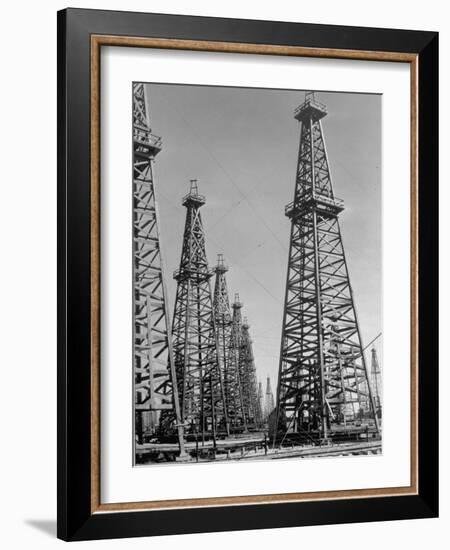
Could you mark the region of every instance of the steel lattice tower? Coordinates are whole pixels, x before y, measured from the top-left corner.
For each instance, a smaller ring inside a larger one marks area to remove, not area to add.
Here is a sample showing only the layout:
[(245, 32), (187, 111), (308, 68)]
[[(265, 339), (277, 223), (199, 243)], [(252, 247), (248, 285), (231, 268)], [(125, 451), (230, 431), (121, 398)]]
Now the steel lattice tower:
[(258, 404), (261, 416), (261, 423), (264, 423), (265, 419), (264, 403), (263, 398), (263, 393), (262, 382), (259, 381), (258, 386), (258, 393), (257, 397), (258, 401)]
[(235, 361), (230, 360), (232, 336), (232, 317), (227, 284), (225, 275), (229, 268), (224, 263), (223, 255), (219, 253), (217, 264), (214, 269), (215, 274), (214, 297), (214, 313), (218, 340), (219, 362), (221, 367), (224, 385), (224, 393), (228, 418), (231, 427), (239, 425), (242, 417), (242, 409), (239, 373)]
[(179, 406), (174, 362), (173, 357), (169, 315), (160, 240), (153, 165), (155, 156), (161, 151), (161, 139), (152, 134), (146, 102), (145, 86), (141, 83), (133, 83), (133, 279), (134, 301), (134, 347), (135, 431), (138, 442), (142, 442), (143, 433), (156, 434), (164, 418), (165, 423), (177, 428), (181, 454), (184, 454), (183, 435)]
[(270, 377), (267, 377), (266, 387), (265, 398), (265, 416), (268, 421), (269, 417), (275, 408), (274, 396), (271, 387)]
[(375, 405), (378, 417), (381, 418), (382, 414), (381, 391), (381, 371), (379, 365), (377, 352), (374, 346), (371, 350), (371, 373), (372, 389), (374, 397)]
[(250, 325), (245, 317), (242, 322), (241, 331), (240, 354), (240, 369), (243, 392), (243, 399), (246, 417), (248, 425), (255, 427), (261, 424), (261, 411), (258, 405), (256, 370), (255, 366), (252, 342), (249, 331)]
[(235, 298), (232, 307), (233, 311), (232, 322), (232, 327), (228, 360), (228, 365), (236, 381), (233, 392), (233, 397), (232, 401), (234, 409), (233, 422), (233, 427), (243, 427), (247, 432), (247, 417), (244, 399), (242, 373), (242, 363), (240, 359), (241, 353), (242, 327), (242, 315), (241, 310), (243, 305), (239, 299), (239, 295), (235, 293)]
[(326, 107), (316, 101), (313, 92), (306, 92), (304, 103), (295, 110), (294, 116), (301, 124), (301, 128), (294, 200), (286, 206), (285, 214), (291, 221), (291, 230), (277, 394), (277, 429), (284, 433), (289, 432), (311, 431), (326, 439), (331, 428), (339, 424), (347, 424), (366, 414), (370, 415), (378, 431), (378, 421), (374, 412), (375, 408), (368, 381), (368, 374), (339, 225), (338, 217), (344, 208), (343, 202), (335, 197), (332, 184), (322, 128), (321, 120), (327, 113)]
[(177, 284), (173, 330), (174, 354), (179, 391), (182, 422), (190, 432), (200, 434), (203, 441), (209, 436), (215, 438), (219, 431), (228, 433), (228, 421), (223, 390), (223, 383), (218, 354), (218, 341), (215, 323), (210, 280), (213, 274), (208, 265), (205, 244), (205, 234), (199, 207), (205, 204), (205, 197), (199, 194), (196, 180), (191, 180), (190, 192), (183, 198), (182, 203), (187, 208), (180, 267), (174, 274)]

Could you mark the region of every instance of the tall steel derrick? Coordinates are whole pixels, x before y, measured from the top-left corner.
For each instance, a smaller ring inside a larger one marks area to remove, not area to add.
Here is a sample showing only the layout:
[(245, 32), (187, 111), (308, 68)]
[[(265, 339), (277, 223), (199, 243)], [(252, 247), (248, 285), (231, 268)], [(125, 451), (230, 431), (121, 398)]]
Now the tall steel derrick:
[(233, 374), (235, 381), (235, 385), (232, 396), (231, 405), (234, 408), (233, 413), (233, 422), (232, 427), (248, 431), (248, 402), (245, 401), (243, 387), (243, 369), (245, 365), (241, 360), (242, 344), (242, 315), (241, 310), (244, 305), (240, 302), (239, 295), (235, 293), (235, 298), (232, 304), (233, 315), (232, 316), (232, 328), (229, 346), (228, 363), (228, 367)]
[(370, 417), (378, 431), (378, 420), (374, 412), (375, 406), (370, 387), (368, 374), (340, 230), (338, 218), (344, 207), (343, 201), (334, 196), (321, 122), (328, 112), (324, 105), (316, 101), (313, 92), (307, 92), (303, 103), (295, 110), (294, 116), (301, 124), (301, 129), (294, 199), (285, 209), (285, 214), (291, 221), (291, 232), (277, 393), (277, 429), (285, 433), (309, 431), (326, 440), (335, 427), (348, 425), (363, 417)]
[(183, 429), (180, 423), (180, 414), (173, 357), (169, 315), (160, 242), (157, 206), (156, 202), (153, 164), (155, 156), (161, 151), (161, 139), (152, 134), (146, 102), (145, 86), (141, 83), (133, 83), (133, 280), (134, 302), (134, 351), (135, 431), (138, 442), (143, 442), (146, 435), (158, 434), (164, 422), (164, 432), (169, 427), (178, 434), (181, 452), (183, 452)]
[(379, 418), (381, 418), (382, 414), (381, 389), (381, 372), (378, 360), (377, 352), (375, 346), (371, 350), (371, 375), (372, 389), (374, 397), (375, 405), (375, 409)]
[(266, 386), (265, 397), (264, 410), (264, 414), (267, 420), (269, 417), (272, 413), (273, 412), (275, 407), (274, 396), (272, 391), (270, 377), (267, 377)]
[(257, 396), (259, 409), (261, 412), (261, 423), (264, 423), (266, 419), (265, 416), (264, 400), (263, 393), (262, 383), (263, 382), (259, 381), (258, 386), (258, 392)]
[(214, 314), (217, 333), (219, 362), (221, 366), (224, 386), (224, 395), (230, 429), (243, 425), (243, 408), (241, 387), (241, 383), (239, 373), (239, 362), (235, 356), (236, 351), (233, 342), (235, 341), (233, 329), (233, 323), (226, 279), (226, 272), (229, 270), (224, 261), (222, 254), (219, 254), (217, 264), (214, 269), (215, 274), (214, 297)]
[(186, 208), (186, 217), (180, 265), (174, 274), (177, 284), (173, 329), (173, 344), (182, 422), (187, 432), (201, 435), (203, 441), (209, 437), (215, 438), (219, 433), (229, 433), (228, 420), (224, 397), (223, 383), (218, 354), (218, 335), (216, 330), (210, 281), (214, 271), (209, 269), (206, 253), (205, 236), (200, 209), (205, 203), (205, 197), (199, 194), (196, 180), (191, 180), (190, 192), (183, 198), (182, 203)]
[(241, 333), (241, 337), (239, 358), (242, 386), (243, 402), (248, 426), (255, 428), (261, 426), (262, 414), (258, 398), (258, 394), (256, 372), (252, 342), (249, 331), (250, 325), (245, 317), (242, 322)]

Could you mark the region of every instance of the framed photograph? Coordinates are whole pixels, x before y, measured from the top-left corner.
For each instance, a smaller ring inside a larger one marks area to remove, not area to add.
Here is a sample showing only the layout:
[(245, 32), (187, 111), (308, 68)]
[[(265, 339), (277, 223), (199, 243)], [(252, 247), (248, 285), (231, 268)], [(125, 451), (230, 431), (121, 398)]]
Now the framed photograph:
[(75, 540), (433, 517), (438, 515), (437, 271), (438, 35), (429, 32), (89, 10), (67, 9), (58, 13), (58, 264), (59, 268), (58, 431), (58, 537)]

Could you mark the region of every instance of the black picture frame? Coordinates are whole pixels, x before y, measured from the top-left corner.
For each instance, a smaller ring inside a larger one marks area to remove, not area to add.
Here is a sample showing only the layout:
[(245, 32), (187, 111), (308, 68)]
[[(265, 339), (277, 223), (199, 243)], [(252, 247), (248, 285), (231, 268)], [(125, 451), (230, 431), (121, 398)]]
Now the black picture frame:
[[(80, 540), (267, 528), (436, 517), (438, 513), (438, 143), (438, 33), (430, 32), (184, 16), (78, 9), (58, 11), (58, 427), (58, 537), (64, 540)], [(417, 114), (418, 136), (418, 343), (418, 491), (417, 495), (223, 506), (92, 513), (91, 494), (93, 479), (91, 456), (91, 318), (90, 179), (91, 35), (147, 37), (362, 51), (400, 52), (418, 55), (418, 93)]]

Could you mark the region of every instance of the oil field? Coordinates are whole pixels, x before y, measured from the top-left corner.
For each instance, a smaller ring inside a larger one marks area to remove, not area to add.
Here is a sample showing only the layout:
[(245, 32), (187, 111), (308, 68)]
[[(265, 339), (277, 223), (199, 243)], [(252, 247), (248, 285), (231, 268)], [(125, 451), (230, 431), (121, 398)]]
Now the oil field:
[[(327, 115), (327, 107), (316, 99), (314, 92), (299, 92), (301, 102), (293, 115), (300, 125), (297, 165), (291, 167), (294, 182), (293, 199), (278, 216), (286, 215), (290, 224), (290, 236), (286, 235), (287, 263), (278, 267), (286, 276), (283, 315), (278, 335), (279, 349), (277, 386), (272, 389), (271, 380), (255, 361), (252, 326), (244, 296), (234, 292), (230, 295), (226, 277), (233, 269), (219, 249), (213, 263), (209, 263), (205, 241), (208, 229), (203, 223), (202, 214), (208, 207), (208, 198), (201, 193), (201, 182), (190, 180), (188, 193), (179, 197), (186, 213), (179, 265), (175, 271), (166, 267), (157, 199), (159, 190), (155, 170), (158, 154), (163, 147), (162, 139), (152, 133), (149, 104), (145, 83), (133, 83), (133, 282), (134, 304), (134, 455), (135, 465), (237, 460), (257, 460), (379, 454), (382, 449), (381, 367), (374, 341), (363, 344), (340, 228), (340, 215), (344, 209), (344, 201), (335, 197), (321, 120)], [(170, 308), (167, 286), (170, 276), (176, 282), (175, 308)]]

